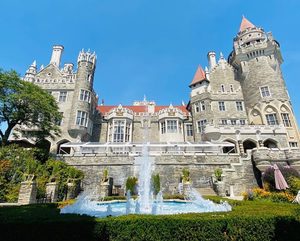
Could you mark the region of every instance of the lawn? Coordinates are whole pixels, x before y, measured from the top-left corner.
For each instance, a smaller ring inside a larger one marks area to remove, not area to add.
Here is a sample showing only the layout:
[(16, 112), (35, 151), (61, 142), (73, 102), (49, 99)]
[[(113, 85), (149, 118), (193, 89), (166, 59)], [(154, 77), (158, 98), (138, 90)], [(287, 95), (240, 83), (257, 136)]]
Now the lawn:
[[(300, 230), (300, 205), (287, 203), (276, 203), (268, 201), (229, 201), (233, 206), (233, 212), (169, 215), (154, 216), (150, 215), (131, 215), (119, 217), (111, 217), (100, 219), (84, 216), (66, 214), (60, 215), (56, 204), (33, 205), (13, 207), (0, 207), (0, 222), (1, 240), (54, 240), (58, 241), (63, 240), (82, 240), (86, 241), (93, 240), (191, 240), (257, 240), (262, 241), (275, 240), (294, 241), (299, 240)], [(218, 201), (219, 197), (214, 199)]]

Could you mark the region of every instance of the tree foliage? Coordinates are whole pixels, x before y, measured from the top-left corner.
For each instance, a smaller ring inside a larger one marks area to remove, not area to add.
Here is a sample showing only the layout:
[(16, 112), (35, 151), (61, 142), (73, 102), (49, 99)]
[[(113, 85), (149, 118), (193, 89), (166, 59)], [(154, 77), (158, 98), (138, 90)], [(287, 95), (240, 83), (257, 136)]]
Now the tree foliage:
[[(0, 130), (0, 136), (2, 145), (8, 145), (8, 139), (13, 129), (23, 125), (27, 126), (31, 131), (27, 133), (30, 137), (34, 137), (38, 141), (50, 136), (52, 137), (59, 134), (60, 130), (56, 123), (62, 117), (58, 110), (58, 107), (56, 101), (52, 95), (34, 84), (21, 80), (18, 74), (14, 71), (6, 71), (0, 70), (0, 123), (2, 127), (5, 122), (7, 126), (5, 130)], [(13, 133), (17, 135), (16, 132)]]
[(128, 177), (126, 181), (126, 191), (130, 190), (131, 194), (134, 195), (138, 193), (136, 192), (138, 180), (137, 177)]
[(11, 145), (0, 148), (0, 202), (13, 202), (17, 199), (21, 181), (23, 181), (25, 176), (29, 174), (35, 175), (37, 183), (38, 193), (38, 198), (45, 196), (45, 191), (46, 183), (54, 179), (58, 184), (59, 191), (58, 196), (60, 200), (64, 197), (68, 180), (82, 180), (83, 176), (82, 172), (72, 167), (61, 161), (49, 159), (44, 163), (36, 159), (36, 155), (37, 149), (25, 149), (14, 145)]

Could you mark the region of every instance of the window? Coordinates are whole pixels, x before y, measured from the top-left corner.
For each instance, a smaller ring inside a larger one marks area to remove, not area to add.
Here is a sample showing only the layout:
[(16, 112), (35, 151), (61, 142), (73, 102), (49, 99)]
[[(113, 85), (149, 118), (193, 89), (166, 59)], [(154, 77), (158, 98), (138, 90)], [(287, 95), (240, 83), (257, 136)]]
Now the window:
[(164, 120), (162, 123), (161, 121), (161, 132), (162, 134), (166, 133), (166, 125)]
[(200, 102), (195, 103), (195, 112), (205, 111), (206, 110), (206, 106), (204, 101), (200, 101)]
[(80, 99), (81, 101), (85, 101), (89, 103), (90, 103), (91, 100), (90, 91), (81, 89), (80, 94)]
[(246, 123), (244, 119), (241, 119), (240, 121), (240, 125), (245, 125)]
[(266, 117), (268, 125), (277, 125), (279, 124), (278, 121), (277, 117), (275, 113), (271, 114), (267, 114)]
[(265, 87), (260, 87), (261, 95), (262, 97), (266, 97), (271, 96), (269, 89), (269, 87), (267, 86), (263, 86)]
[(176, 133), (178, 128), (177, 125), (177, 120), (167, 120), (167, 132), (170, 133)]
[(124, 140), (124, 134), (125, 120), (114, 120), (113, 125), (113, 142), (123, 142)]
[(217, 103), (219, 103), (219, 110), (221, 111), (225, 111), (225, 103), (222, 101)]
[(227, 125), (227, 119), (222, 119), (221, 122), (222, 125)]
[(187, 124), (186, 127), (186, 135), (189, 136), (193, 136), (193, 128), (192, 124)]
[(237, 124), (237, 120), (236, 119), (232, 119), (231, 121), (231, 125), (236, 125)]
[(198, 121), (198, 133), (204, 133), (206, 124), (207, 124), (207, 120), (205, 119), (203, 120)]
[(197, 102), (195, 104), (195, 112), (200, 112), (200, 104), (201, 103)]
[(284, 126), (287, 127), (291, 127), (292, 126), (291, 123), (289, 116), (289, 114), (287, 113), (282, 113), (281, 115), (283, 122)]
[(223, 85), (221, 85), (221, 92), (225, 92), (225, 86)]
[(296, 142), (289, 142), (289, 146), (293, 148), (294, 147), (298, 147), (298, 143)]
[(67, 92), (65, 91), (61, 91), (59, 94), (59, 102), (65, 102), (67, 97)]
[(230, 86), (230, 91), (233, 92), (234, 92), (234, 89), (232, 83)]
[(88, 113), (83, 111), (77, 111), (76, 125), (87, 127), (88, 120), (87, 116), (88, 118)]
[(200, 102), (201, 111), (205, 111), (206, 109), (205, 102), (203, 101)]
[(236, 105), (237, 111), (243, 111), (243, 103), (240, 101), (236, 101)]
[(58, 112), (60, 113), (62, 117), (60, 118), (55, 119), (55, 123), (57, 126), (61, 126), (62, 124), (63, 112)]

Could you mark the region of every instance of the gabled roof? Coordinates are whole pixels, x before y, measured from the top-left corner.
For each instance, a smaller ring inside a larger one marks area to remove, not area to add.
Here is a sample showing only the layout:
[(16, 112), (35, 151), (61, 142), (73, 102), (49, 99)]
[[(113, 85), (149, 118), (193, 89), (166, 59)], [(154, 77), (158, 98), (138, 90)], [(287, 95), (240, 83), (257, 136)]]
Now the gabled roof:
[(196, 71), (193, 79), (190, 85), (188, 86), (192, 86), (203, 81), (204, 80), (208, 81), (207, 80), (206, 75), (202, 67), (199, 65)]
[(256, 26), (243, 16), (242, 19), (240, 26), (239, 32), (241, 32), (247, 29), (248, 28), (252, 28)]

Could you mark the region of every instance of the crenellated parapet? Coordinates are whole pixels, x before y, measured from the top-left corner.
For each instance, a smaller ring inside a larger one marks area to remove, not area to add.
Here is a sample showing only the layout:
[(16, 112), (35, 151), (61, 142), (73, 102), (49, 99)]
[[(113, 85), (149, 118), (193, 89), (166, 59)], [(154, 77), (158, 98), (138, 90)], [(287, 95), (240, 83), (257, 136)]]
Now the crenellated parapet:
[(89, 50), (85, 52), (83, 48), (79, 53), (77, 61), (78, 63), (84, 61), (89, 62), (93, 64), (95, 67), (97, 57), (95, 52), (91, 53), (90, 50)]

